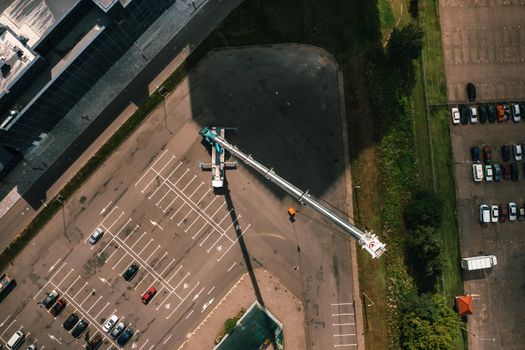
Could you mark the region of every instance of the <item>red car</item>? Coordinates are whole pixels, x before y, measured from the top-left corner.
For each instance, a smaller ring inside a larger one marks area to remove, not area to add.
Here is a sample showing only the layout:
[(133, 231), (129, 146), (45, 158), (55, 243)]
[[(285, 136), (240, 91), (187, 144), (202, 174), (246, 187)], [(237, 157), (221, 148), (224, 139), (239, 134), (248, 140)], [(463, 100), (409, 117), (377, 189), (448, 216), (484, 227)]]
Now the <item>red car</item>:
[(491, 164), (492, 162), (492, 150), (490, 146), (484, 146), (483, 149), (483, 156), (485, 164)]
[(499, 221), (502, 222), (506, 222), (508, 218), (509, 215), (508, 208), (507, 204), (501, 204), (500, 207), (500, 214)]
[(156, 290), (154, 287), (151, 287), (143, 294), (142, 299), (142, 303), (144, 304), (148, 304), (155, 295), (157, 291)]

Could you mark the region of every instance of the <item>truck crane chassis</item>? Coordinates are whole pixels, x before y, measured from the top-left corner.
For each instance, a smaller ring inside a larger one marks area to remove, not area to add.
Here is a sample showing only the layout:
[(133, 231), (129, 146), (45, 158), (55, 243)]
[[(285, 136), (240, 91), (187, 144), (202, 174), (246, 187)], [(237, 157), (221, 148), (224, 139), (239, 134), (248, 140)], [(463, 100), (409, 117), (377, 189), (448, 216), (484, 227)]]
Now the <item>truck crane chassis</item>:
[(274, 172), (273, 168), (268, 168), (255, 160), (250, 154), (246, 154), (207, 127), (203, 127), (199, 132), (203, 139), (218, 151), (223, 152), (225, 149), (261, 174), (267, 179), (274, 183), (288, 193), (303, 205), (308, 205), (316, 211), (331, 221), (344, 230), (344, 232), (357, 241), (360, 246), (371, 254), (373, 258), (378, 258), (386, 251), (385, 244), (380, 242), (377, 236), (370, 231), (363, 231), (351, 224), (345, 219), (334, 213), (329, 209), (323, 205), (311, 195), (308, 190), (304, 191), (298, 188), (281, 177)]

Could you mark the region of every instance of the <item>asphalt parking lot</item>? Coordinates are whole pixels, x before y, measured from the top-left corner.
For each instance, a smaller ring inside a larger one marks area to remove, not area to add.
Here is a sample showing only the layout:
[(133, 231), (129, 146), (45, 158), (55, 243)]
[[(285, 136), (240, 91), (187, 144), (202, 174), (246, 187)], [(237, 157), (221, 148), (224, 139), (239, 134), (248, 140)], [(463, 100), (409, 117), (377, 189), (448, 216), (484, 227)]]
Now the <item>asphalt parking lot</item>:
[[(356, 341), (349, 240), (339, 234), (322, 218), (308, 208), (300, 208), (296, 223), (290, 223), (286, 209), (298, 204), (272, 184), (243, 165), (227, 173), (228, 190), (216, 193), (210, 187), (210, 173), (201, 171), (198, 162), (209, 162), (210, 156), (198, 133), (202, 125), (239, 126), (239, 132), (228, 138), (283, 176), (338, 208), (345, 209), (344, 172), (336, 67), (324, 51), (306, 46), (285, 45), (272, 48), (247, 48), (214, 52), (177, 90), (170, 94), (131, 138), (111, 157), (7, 269), (17, 280), (18, 286), (2, 303), (0, 337), (3, 341), (22, 326), (30, 341), (36, 341), (40, 348), (65, 349), (82, 348), (85, 338), (100, 334), (104, 340), (101, 350), (119, 346), (101, 327), (114, 314), (135, 332), (126, 347), (139, 350), (170, 349), (179, 346), (244, 273), (258, 266), (268, 270), (302, 301), (305, 311), (305, 323), (286, 326), (306, 328), (308, 349), (356, 348)], [(77, 340), (62, 328), (62, 323), (73, 311), (90, 323), (88, 331)], [(55, 318), (40, 304), (52, 289), (68, 302), (64, 311)], [(136, 276), (127, 283), (121, 274), (133, 263), (140, 267)], [(141, 304), (141, 295), (152, 286), (158, 291), (148, 305)], [(96, 227), (105, 231), (102, 237), (94, 246), (87, 240)], [(255, 300), (259, 293), (256, 281), (252, 280)]]
[(521, 0), (443, 0), (439, 3), (445, 68), (449, 103), (459, 103), (466, 100), (465, 86), (468, 82), (472, 82), (477, 86), (478, 100), (483, 101), (506, 100), (525, 100), (525, 25), (523, 21), (525, 14), (525, 2)]
[(501, 145), (525, 142), (525, 122), (515, 123), (510, 121), (504, 123), (465, 125), (451, 126), (454, 161), (450, 166), (453, 168), (456, 180), (456, 190), (462, 257), (482, 255), (496, 255), (499, 264), (492, 270), (464, 272), (465, 284), (465, 292), (474, 295), (474, 306), (473, 315), (468, 316), (469, 342), (469, 349), (522, 349), (525, 342), (525, 335), (522, 331), (525, 320), (524, 294), (525, 258), (525, 240), (523, 234), (525, 230), (525, 221), (504, 222), (480, 224), (479, 204), (498, 205), (513, 202), (522, 207), (525, 205), (525, 161), (517, 161), (520, 177), (518, 181), (505, 180), (489, 183), (485, 181), (476, 184), (473, 180), (470, 150), (471, 146), (491, 146), (494, 162), (502, 163)]

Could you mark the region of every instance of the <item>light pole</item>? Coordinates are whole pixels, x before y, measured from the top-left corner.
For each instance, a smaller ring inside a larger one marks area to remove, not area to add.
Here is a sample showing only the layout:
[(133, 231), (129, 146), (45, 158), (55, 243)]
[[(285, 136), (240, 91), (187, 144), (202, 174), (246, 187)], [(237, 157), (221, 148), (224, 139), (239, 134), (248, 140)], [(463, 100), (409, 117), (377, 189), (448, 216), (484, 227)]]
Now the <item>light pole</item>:
[(361, 186), (360, 185), (357, 185), (353, 186), (353, 188), (355, 197), (357, 220), (358, 222), (362, 221), (360, 219), (359, 202), (359, 191), (361, 188)]
[(61, 195), (59, 194), (56, 198), (56, 199), (60, 204), (62, 208), (63, 224), (64, 235), (67, 240), (71, 243), (71, 239), (67, 236), (66, 223), (65, 210), (64, 205), (64, 201)]

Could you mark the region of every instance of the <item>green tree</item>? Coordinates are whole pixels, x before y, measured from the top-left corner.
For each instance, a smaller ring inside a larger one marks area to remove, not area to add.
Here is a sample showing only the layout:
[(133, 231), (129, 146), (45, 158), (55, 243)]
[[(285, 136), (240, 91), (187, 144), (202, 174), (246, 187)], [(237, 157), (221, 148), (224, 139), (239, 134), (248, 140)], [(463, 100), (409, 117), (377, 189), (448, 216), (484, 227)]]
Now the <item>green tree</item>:
[(403, 349), (408, 350), (448, 350), (454, 348), (453, 340), (454, 338), (454, 333), (458, 332), (461, 324), (459, 318), (447, 304), (446, 299), (441, 295), (422, 294), (422, 295), (413, 294), (405, 300), (402, 309), (401, 334), (401, 344)]
[(387, 49), (389, 59), (395, 63), (405, 66), (411, 63), (412, 60), (420, 57), (423, 46), (423, 39), (424, 33), (420, 27), (412, 23), (400, 29), (396, 27), (393, 31), (390, 38)]
[(225, 321), (224, 328), (224, 332), (227, 334), (231, 334), (233, 331), (236, 325), (236, 321), (237, 322), (234, 318), (229, 318)]
[(442, 271), (443, 267), (443, 262), (441, 254), (441, 245), (437, 238), (437, 233), (435, 228), (427, 226), (419, 226), (416, 230), (412, 231), (412, 235), (409, 244), (410, 244), (412, 259), (418, 270), (426, 277), (435, 276), (439, 275)]
[(424, 191), (418, 191), (413, 197), (412, 201), (405, 206), (404, 213), (405, 224), (408, 230), (413, 230), (420, 226), (429, 226), (435, 228), (439, 228), (441, 225), (443, 213), (443, 202), (434, 192)]

